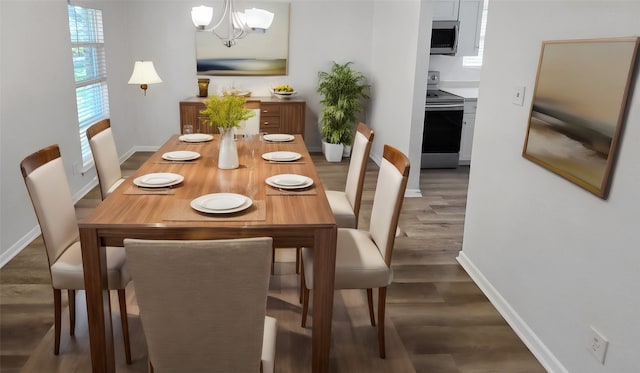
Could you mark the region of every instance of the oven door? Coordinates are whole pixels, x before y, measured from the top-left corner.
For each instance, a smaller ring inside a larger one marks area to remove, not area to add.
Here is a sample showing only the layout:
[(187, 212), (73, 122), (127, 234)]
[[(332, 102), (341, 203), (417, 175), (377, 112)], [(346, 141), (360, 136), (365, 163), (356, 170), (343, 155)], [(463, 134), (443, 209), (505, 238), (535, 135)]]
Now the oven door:
[(459, 160), (459, 153), (463, 119), (463, 104), (427, 104), (425, 110), (425, 114), (422, 149), (422, 168), (453, 168), (457, 167)]

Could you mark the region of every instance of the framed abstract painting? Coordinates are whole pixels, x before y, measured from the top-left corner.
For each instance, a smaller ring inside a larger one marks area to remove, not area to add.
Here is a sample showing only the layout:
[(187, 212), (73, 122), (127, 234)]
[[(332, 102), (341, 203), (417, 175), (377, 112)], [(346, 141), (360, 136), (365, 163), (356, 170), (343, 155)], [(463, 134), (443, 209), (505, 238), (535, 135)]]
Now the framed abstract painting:
[(543, 41), (530, 114), (528, 128), (522, 155), (527, 159), (559, 175), (602, 198), (606, 198), (613, 166), (624, 120), (628, 95), (634, 73), (640, 37), (554, 41)]

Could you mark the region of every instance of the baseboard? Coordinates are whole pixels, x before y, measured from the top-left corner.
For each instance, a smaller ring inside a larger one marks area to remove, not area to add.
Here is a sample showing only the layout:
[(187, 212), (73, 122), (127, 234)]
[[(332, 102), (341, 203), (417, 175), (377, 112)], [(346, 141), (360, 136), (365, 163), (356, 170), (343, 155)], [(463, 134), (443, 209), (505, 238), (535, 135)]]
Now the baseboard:
[(569, 372), (538, 337), (533, 331), (519, 315), (492, 285), (467, 256), (460, 250), (457, 260), (481, 290), (519, 337), (546, 370), (551, 373), (567, 373)]
[(407, 189), (406, 188), (404, 197), (409, 198), (417, 198), (422, 197), (422, 194), (420, 189)]
[(0, 268), (4, 267), (7, 263), (17, 255), (28, 245), (39, 236), (41, 232), (39, 225), (37, 225), (33, 228), (26, 234), (0, 255)]

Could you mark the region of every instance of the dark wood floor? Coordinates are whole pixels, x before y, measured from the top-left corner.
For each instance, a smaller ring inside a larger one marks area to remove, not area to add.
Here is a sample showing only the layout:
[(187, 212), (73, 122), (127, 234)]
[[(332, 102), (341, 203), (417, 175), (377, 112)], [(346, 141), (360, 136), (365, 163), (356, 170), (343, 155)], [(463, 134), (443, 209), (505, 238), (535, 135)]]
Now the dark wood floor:
[[(451, 170), (421, 170), (422, 198), (405, 199), (400, 224), (402, 231), (396, 242), (393, 260), (394, 280), (388, 291), (387, 304), (388, 359), (381, 361), (376, 354), (375, 328), (369, 327), (365, 296), (359, 291), (337, 291), (335, 298), (331, 371), (467, 373), (491, 372), (524, 373), (545, 371), (455, 260), (462, 244), (468, 175), (467, 166)], [(57, 358), (52, 355), (53, 304), (46, 258), (42, 242), (39, 237), (0, 271), (0, 372), (88, 371), (86, 324), (81, 313), (78, 317), (75, 339), (70, 340), (64, 314), (61, 353)], [(276, 272), (272, 277), (268, 313), (279, 321), (276, 371), (281, 372), (300, 372), (308, 369), (310, 330), (299, 328), (300, 309), (297, 300), (297, 277), (294, 271), (293, 250), (278, 250)], [(133, 366), (122, 366), (123, 357), (119, 331), (114, 325), (118, 371), (145, 372), (146, 354), (135, 301), (135, 291), (127, 288), (134, 360)], [(343, 190), (348, 163), (328, 163), (319, 155), (313, 155), (325, 188)], [(365, 187), (361, 217), (361, 228), (367, 227), (377, 176), (377, 167), (370, 161)], [(82, 217), (99, 203), (99, 191), (95, 188), (76, 204), (77, 216)], [(137, 153), (123, 164), (123, 173), (130, 174), (148, 157), (148, 153)], [(78, 295), (79, 314), (83, 306), (83, 292)], [(115, 326), (119, 316), (114, 308)]]

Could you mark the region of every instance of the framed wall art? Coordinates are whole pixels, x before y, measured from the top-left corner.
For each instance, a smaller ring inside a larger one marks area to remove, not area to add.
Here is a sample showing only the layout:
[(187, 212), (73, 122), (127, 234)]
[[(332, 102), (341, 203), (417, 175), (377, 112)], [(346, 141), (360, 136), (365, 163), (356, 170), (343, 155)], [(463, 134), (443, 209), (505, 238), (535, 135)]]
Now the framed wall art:
[(527, 159), (563, 177), (602, 198), (606, 198), (617, 147), (623, 123), (628, 95), (635, 69), (639, 37), (556, 41), (543, 41), (525, 142), (522, 155)]
[[(228, 47), (211, 31), (195, 31), (197, 76), (252, 76), (287, 75), (288, 69), (289, 29), (289, 18), (290, 6), (289, 2), (263, 1), (235, 1), (236, 9), (240, 10), (253, 7), (267, 10), (275, 14), (271, 27), (264, 33), (251, 33), (238, 41), (235, 45)], [(214, 3), (214, 19), (211, 24), (216, 23), (224, 6), (220, 3), (217, 7)]]

